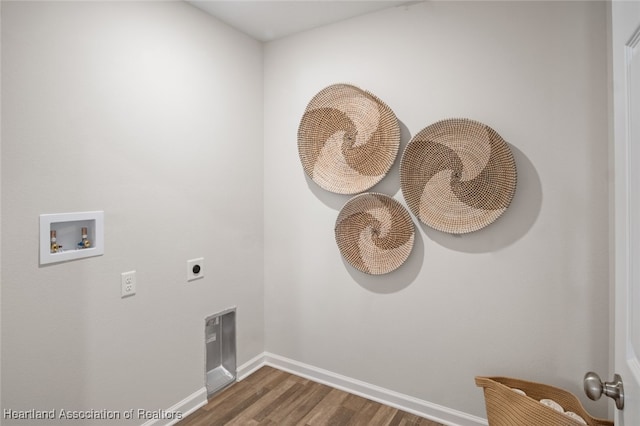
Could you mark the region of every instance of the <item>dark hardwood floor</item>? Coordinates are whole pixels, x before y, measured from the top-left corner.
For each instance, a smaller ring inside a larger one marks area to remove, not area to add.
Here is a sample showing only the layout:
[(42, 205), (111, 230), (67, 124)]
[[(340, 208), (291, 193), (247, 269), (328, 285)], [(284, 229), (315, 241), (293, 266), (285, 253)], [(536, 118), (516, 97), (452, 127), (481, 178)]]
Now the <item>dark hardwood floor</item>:
[(297, 425), (326, 425), (339, 426), (343, 425), (380, 426), (443, 426), (438, 423), (416, 416), (412, 414), (287, 373), (271, 367), (266, 366), (211, 398), (206, 405), (178, 423), (177, 426), (202, 426), (225, 425), (251, 426), (256, 425), (278, 426)]

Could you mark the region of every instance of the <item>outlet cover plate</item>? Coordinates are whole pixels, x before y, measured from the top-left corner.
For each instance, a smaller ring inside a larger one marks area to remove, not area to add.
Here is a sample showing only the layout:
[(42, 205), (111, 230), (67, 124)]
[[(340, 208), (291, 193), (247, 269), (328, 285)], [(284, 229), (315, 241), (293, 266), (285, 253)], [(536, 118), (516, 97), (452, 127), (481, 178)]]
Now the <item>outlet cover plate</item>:
[(136, 294), (136, 271), (130, 271), (121, 274), (121, 296), (122, 298), (134, 295)]
[(203, 278), (204, 276), (204, 258), (198, 258), (192, 259), (187, 261), (187, 280), (188, 282)]

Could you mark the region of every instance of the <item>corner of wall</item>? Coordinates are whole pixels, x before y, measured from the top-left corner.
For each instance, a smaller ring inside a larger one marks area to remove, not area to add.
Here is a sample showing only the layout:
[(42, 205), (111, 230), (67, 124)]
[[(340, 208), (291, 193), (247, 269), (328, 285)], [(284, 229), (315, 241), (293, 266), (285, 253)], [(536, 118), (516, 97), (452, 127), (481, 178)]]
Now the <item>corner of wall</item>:
[[(2, 241), (2, 223), (1, 219), (2, 215), (2, 103), (0, 102), (0, 241)], [(0, 284), (0, 411), (2, 411), (3, 404), (2, 401), (2, 336), (1, 324), (3, 323), (2, 318), (2, 289)], [(0, 1), (0, 52), (2, 51), (2, 11), (3, 5)], [(2, 99), (2, 57), (0, 53), (0, 100)], [(2, 282), (2, 244), (0, 244), (0, 283)], [(0, 425), (3, 423), (0, 417)]]

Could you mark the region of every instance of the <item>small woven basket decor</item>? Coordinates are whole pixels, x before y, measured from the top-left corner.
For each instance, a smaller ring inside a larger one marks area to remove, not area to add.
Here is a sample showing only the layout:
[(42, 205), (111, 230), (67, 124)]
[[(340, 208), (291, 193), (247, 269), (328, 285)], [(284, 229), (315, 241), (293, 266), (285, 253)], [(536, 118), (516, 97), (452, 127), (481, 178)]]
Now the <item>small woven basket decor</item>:
[(356, 194), (371, 188), (385, 176), (394, 162), (399, 148), (400, 138), (399, 123), (393, 111), (383, 102), (371, 93), (348, 84), (336, 84), (323, 89), (311, 99), (301, 120), (298, 131), (298, 151), (305, 173), (317, 184), (324, 189), (338, 194)]
[[(613, 421), (592, 417), (584, 408), (576, 396), (565, 390), (551, 386), (507, 377), (475, 377), (476, 385), (483, 388), (489, 426), (580, 426), (585, 424), (591, 426), (613, 426)], [(549, 399), (558, 403), (564, 412), (559, 411), (540, 402), (545, 399)], [(572, 417), (573, 412), (582, 418), (584, 423)], [(524, 395), (513, 389), (523, 391)]]
[(354, 197), (345, 204), (339, 213), (335, 226), (335, 238), (341, 253), (348, 263), (360, 271), (372, 275), (384, 274), (395, 270), (405, 262), (413, 247), (415, 235), (414, 225), (409, 213), (403, 205), (387, 195), (376, 193), (364, 193)]
[(428, 126), (413, 137), (405, 149), (400, 164), (401, 190), (410, 210), (424, 223), (435, 229), (452, 234), (462, 234), (476, 231), (492, 223), (507, 209), (514, 195), (516, 187), (516, 165), (509, 146), (497, 132), (488, 126), (477, 121), (460, 118), (440, 121)]

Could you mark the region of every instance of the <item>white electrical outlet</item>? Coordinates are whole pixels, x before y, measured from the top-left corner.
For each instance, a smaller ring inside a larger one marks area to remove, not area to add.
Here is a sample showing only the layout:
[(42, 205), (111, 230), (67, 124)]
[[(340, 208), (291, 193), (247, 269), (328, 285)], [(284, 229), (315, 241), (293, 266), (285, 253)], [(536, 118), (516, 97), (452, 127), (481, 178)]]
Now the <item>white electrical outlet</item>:
[(198, 259), (187, 260), (187, 281), (191, 281), (205, 277), (204, 276), (204, 258), (196, 258)]
[(134, 295), (136, 292), (136, 271), (126, 272), (121, 274), (121, 296), (122, 298)]

